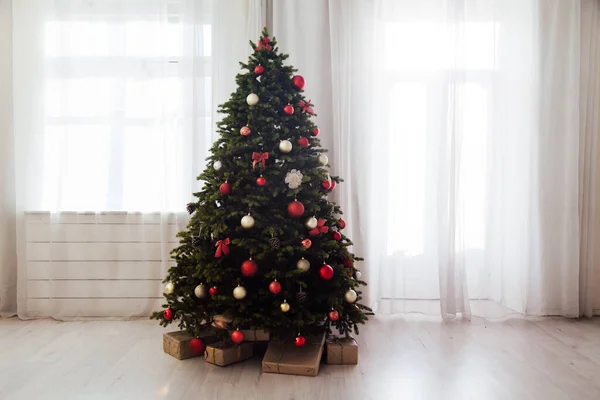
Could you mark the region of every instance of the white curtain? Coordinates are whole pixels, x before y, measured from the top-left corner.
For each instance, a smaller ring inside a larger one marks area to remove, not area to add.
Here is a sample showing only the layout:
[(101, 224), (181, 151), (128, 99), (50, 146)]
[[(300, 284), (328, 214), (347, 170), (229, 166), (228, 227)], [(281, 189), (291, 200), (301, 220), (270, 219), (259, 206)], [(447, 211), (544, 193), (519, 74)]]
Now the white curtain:
[[(365, 255), (364, 274), (369, 283), (368, 298), (380, 313), (409, 312), (441, 313), (443, 317), (479, 315), (499, 318), (514, 313), (530, 315), (591, 315), (600, 304), (594, 296), (598, 268), (595, 201), (597, 188), (598, 82), (598, 1), (558, 0), (443, 0), (413, 1), (406, 0), (342, 1), (272, 2), (275, 32), (302, 72), (330, 77), (330, 85), (307, 84), (306, 93), (318, 103), (319, 124), (331, 124), (333, 170), (347, 180), (335, 195), (348, 215), (357, 253)], [(319, 56), (326, 51), (331, 59)]]
[[(169, 265), (169, 252), (176, 243), (175, 233), (187, 224), (186, 204), (201, 187), (195, 178), (204, 168), (209, 148), (215, 138), (216, 107), (234, 89), (239, 60), (244, 60), (251, 51), (248, 41), (259, 36), (263, 14), (260, 0), (230, 1), (192, 0), (21, 0), (12, 2), (12, 36), (14, 124), (16, 179), (16, 209), (13, 213), (17, 228), (18, 278), (18, 311), (20, 316), (84, 317), (146, 315), (161, 302), (162, 281)], [(14, 271), (14, 264), (1, 263), (0, 272)], [(0, 282), (0, 294), (11, 290)], [(13, 302), (4, 309), (17, 310)]]

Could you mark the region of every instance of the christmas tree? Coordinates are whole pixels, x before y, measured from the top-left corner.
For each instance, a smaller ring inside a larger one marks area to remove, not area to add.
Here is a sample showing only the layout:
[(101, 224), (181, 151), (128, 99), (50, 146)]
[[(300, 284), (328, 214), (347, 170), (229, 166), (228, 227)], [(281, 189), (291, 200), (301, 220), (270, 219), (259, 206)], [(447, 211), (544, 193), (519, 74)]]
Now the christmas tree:
[(303, 344), (302, 336), (336, 329), (343, 334), (358, 333), (358, 324), (366, 321), (368, 308), (361, 304), (360, 286), (365, 284), (355, 266), (360, 259), (350, 252), (351, 241), (342, 233), (345, 225), (340, 208), (326, 198), (342, 179), (328, 174), (328, 159), (317, 138), (319, 130), (312, 120), (315, 115), (312, 103), (303, 96), (304, 80), (292, 66), (283, 65), (288, 56), (278, 52), (277, 43), (265, 29), (258, 43), (249, 42), (254, 50), (247, 63), (240, 63), (243, 71), (236, 76), (237, 89), (218, 110), (225, 116), (217, 125), (220, 137), (212, 146), (208, 166), (198, 179), (204, 182), (203, 190), (194, 194), (198, 201), (186, 205), (191, 216), (186, 232), (179, 232), (180, 245), (171, 253), (177, 265), (170, 268), (166, 278), (164, 310), (153, 314), (164, 326), (179, 320), (179, 326), (195, 336), (210, 326), (218, 328), (224, 336), (232, 329), (231, 339), (237, 343), (243, 340), (238, 329), (263, 329), (278, 337), (296, 337), (296, 344)]

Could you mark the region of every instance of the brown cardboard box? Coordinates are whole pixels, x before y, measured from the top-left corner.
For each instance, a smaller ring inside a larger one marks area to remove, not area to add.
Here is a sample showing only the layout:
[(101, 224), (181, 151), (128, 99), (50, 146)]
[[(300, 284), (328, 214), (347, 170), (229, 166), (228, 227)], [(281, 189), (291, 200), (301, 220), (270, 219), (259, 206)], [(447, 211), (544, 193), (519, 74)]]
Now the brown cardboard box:
[(328, 337), (327, 339), (326, 348), (327, 364), (350, 365), (354, 365), (358, 363), (358, 345), (354, 338), (350, 337), (339, 338), (337, 337)]
[(262, 372), (311, 376), (317, 376), (323, 351), (325, 339), (325, 334), (318, 336), (307, 337), (307, 342), (303, 347), (299, 348), (292, 342), (283, 343), (271, 341), (262, 362)]
[(204, 359), (206, 362), (220, 366), (226, 366), (252, 357), (254, 345), (251, 343), (231, 344), (219, 342), (207, 346), (204, 355)]
[[(270, 333), (266, 331), (262, 330), (241, 330), (241, 331), (244, 335), (244, 342), (269, 341), (270, 339)], [(230, 331), (230, 333), (232, 332), (234, 331)]]
[[(189, 348), (189, 344), (193, 337), (188, 332), (181, 330), (183, 331), (176, 331), (163, 334), (163, 348), (164, 352), (180, 360), (181, 360), (193, 357), (201, 356), (201, 354), (193, 354)], [(214, 332), (210, 331), (202, 332), (199, 337), (202, 338), (206, 345), (216, 342), (218, 339)]]

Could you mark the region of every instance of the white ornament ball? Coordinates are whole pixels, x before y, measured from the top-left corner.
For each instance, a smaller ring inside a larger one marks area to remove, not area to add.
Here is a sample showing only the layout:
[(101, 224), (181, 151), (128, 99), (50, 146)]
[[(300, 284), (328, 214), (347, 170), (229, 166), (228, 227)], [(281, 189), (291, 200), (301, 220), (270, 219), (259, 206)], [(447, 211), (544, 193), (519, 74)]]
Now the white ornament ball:
[(171, 282), (170, 282), (166, 284), (165, 289), (165, 293), (168, 294), (172, 294), (174, 291), (174, 284)]
[(354, 303), (357, 299), (357, 294), (353, 289), (349, 289), (345, 294), (345, 300), (349, 303)]
[(310, 267), (310, 262), (304, 258), (301, 259), (297, 261), (297, 268), (304, 272), (308, 271)]
[(253, 106), (259, 103), (259, 96), (253, 93), (252, 93), (248, 95), (246, 99), (248, 105)]
[(360, 280), (362, 275), (362, 273), (358, 270), (356, 271), (355, 272), (355, 278), (358, 280)]
[(220, 161), (215, 161), (213, 164), (213, 168), (217, 171), (219, 171), (222, 167), (222, 162)]
[(287, 312), (290, 310), (290, 305), (286, 302), (282, 303), (281, 303), (280, 307), (282, 312), (286, 313)]
[(288, 140), (281, 140), (279, 146), (280, 151), (284, 153), (288, 153), (291, 152), (292, 148), (292, 143)]
[(255, 222), (254, 218), (250, 215), (245, 215), (241, 220), (241, 226), (246, 229), (249, 229), (253, 227), (255, 223)]
[(328, 157), (324, 154), (319, 154), (317, 158), (318, 163), (323, 166), (327, 165), (328, 163)]
[(233, 291), (233, 295), (235, 299), (240, 300), (244, 299), (245, 298), (247, 293), (246, 289), (242, 286), (237, 286)]
[(194, 293), (197, 298), (205, 298), (207, 294), (206, 286), (203, 284), (201, 284), (195, 287)]
[(311, 230), (316, 228), (318, 224), (318, 220), (314, 217), (310, 217), (306, 222), (305, 225), (308, 229), (312, 229)]

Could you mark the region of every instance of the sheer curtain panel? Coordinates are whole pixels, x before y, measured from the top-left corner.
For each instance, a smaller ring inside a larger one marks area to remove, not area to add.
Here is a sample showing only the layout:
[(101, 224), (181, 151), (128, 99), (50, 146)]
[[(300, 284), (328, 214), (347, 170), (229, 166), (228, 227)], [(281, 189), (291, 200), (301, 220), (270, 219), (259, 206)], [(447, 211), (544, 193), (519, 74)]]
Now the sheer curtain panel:
[[(16, 159), (19, 295), (19, 316), (88, 317), (122, 317), (145, 315), (162, 304), (163, 279), (169, 266), (169, 252), (176, 244), (175, 233), (187, 224), (186, 204), (200, 187), (195, 177), (204, 169), (206, 155), (214, 139), (216, 103), (230, 92), (239, 61), (249, 54), (249, 46), (227, 46), (219, 39), (224, 34), (236, 37), (236, 43), (245, 43), (260, 32), (261, 9), (259, 1), (161, 0), (58, 0), (52, 1), (21, 0), (13, 2), (14, 88), (14, 123)], [(219, 77), (215, 86), (215, 70), (226, 70), (230, 83)]]

